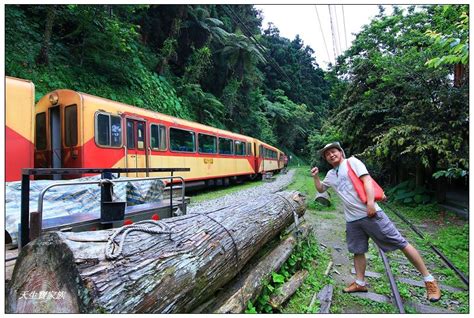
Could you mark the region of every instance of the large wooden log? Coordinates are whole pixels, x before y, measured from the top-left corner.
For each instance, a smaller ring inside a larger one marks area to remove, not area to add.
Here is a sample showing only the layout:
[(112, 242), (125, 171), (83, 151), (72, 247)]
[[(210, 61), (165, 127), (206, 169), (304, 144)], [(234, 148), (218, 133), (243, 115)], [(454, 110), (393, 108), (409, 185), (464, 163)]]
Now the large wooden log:
[[(105, 254), (106, 244), (114, 230), (76, 233), (52, 232), (43, 235), (23, 248), (17, 261), (7, 293), (7, 311), (13, 313), (54, 313), (58, 312), (79, 313), (164, 313), (189, 312), (234, 277), (259, 249), (294, 221), (295, 214), (301, 216), (305, 210), (304, 197), (294, 191), (284, 191), (259, 198), (258, 202), (245, 200), (239, 205), (199, 214), (194, 214), (156, 222), (169, 228), (169, 234), (151, 234), (140, 231), (133, 231), (126, 238), (122, 253), (115, 259), (106, 259)], [(34, 292), (54, 294), (56, 299), (32, 297)], [(124, 239), (120, 233), (115, 240)]]
[[(293, 233), (280, 242), (277, 246), (260, 258), (252, 261), (248, 262), (241, 274), (236, 276), (230, 283), (223, 287), (223, 291), (218, 293), (214, 300), (201, 309), (200, 313), (242, 313), (247, 307), (248, 301), (253, 301), (260, 294), (263, 287), (263, 282), (271, 278), (271, 273), (279, 270), (292, 253), (297, 242), (296, 233), (296, 229)], [(308, 234), (311, 229), (310, 225), (305, 223), (298, 227), (298, 239), (304, 239)]]

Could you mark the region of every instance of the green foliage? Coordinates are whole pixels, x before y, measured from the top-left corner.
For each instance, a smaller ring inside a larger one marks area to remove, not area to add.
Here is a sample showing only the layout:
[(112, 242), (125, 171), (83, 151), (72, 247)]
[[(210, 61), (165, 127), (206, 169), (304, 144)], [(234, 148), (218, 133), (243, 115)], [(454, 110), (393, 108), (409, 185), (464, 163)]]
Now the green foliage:
[[(320, 130), (316, 130), (309, 136), (308, 143), (308, 152), (310, 153), (311, 163), (312, 166), (316, 166), (324, 168), (328, 170), (332, 168), (320, 154), (319, 150), (323, 148), (326, 144), (337, 141), (342, 142), (342, 134), (336, 126), (332, 125), (327, 121)], [(340, 144), (344, 147), (344, 143)]]
[(247, 309), (245, 311), (246, 314), (253, 314), (257, 313), (256, 309), (250, 300), (249, 302), (248, 300)]
[[(469, 18), (468, 13), (469, 9), (468, 5), (457, 6), (445, 5), (436, 8), (436, 13), (449, 22), (438, 26), (444, 34), (430, 29), (426, 31), (426, 35), (431, 38), (435, 46), (443, 56), (434, 57), (425, 63), (428, 67), (436, 68), (441, 66), (460, 63), (465, 65), (468, 64), (469, 58)], [(450, 24), (454, 22), (455, 28)], [(454, 16), (456, 20), (453, 19)]]
[[(347, 152), (367, 159), (366, 163), (381, 167), (381, 175), (391, 175), (391, 179), (401, 181), (398, 176), (416, 174), (422, 185), (422, 175), (431, 175), (432, 171), (445, 170), (451, 167), (457, 167), (464, 170), (468, 169), (468, 84), (455, 89), (451, 80), (452, 70), (446, 67), (430, 68), (425, 65), (425, 61), (440, 55), (440, 48), (426, 35), (428, 30), (433, 29), (448, 35), (459, 33), (454, 25), (458, 22), (464, 25), (466, 18), (452, 12), (462, 12), (466, 6), (450, 5), (446, 7), (438, 6), (425, 6), (419, 10), (395, 10), (391, 16), (386, 16), (383, 12), (358, 34), (351, 48), (339, 57), (337, 65), (333, 69), (334, 74), (326, 77), (333, 83), (332, 95), (340, 100), (335, 106), (335, 115), (328, 121), (334, 130), (340, 133), (340, 139), (346, 146)], [(335, 83), (335, 78), (339, 78), (340, 84)], [(467, 39), (463, 33), (459, 39)]]
[(441, 170), (434, 173), (433, 176), (436, 180), (437, 179), (441, 177), (445, 177), (449, 179), (455, 179), (464, 177), (468, 175), (468, 171), (458, 168), (453, 168), (453, 167), (446, 170)]
[(415, 180), (407, 180), (393, 187), (386, 191), (386, 195), (390, 201), (396, 201), (400, 203), (409, 204), (424, 204), (428, 203), (432, 200), (431, 191), (428, 191), (425, 187), (421, 186), (416, 186)]
[(262, 292), (255, 302), (255, 306), (257, 313), (274, 313), (273, 308), (270, 306), (269, 301), (272, 294), (278, 294), (280, 291), (280, 287), (299, 270), (302, 269), (312, 270), (313, 262), (321, 256), (321, 252), (314, 236), (311, 232), (306, 240), (299, 240), (293, 252), (288, 259), (282, 266), (279, 272), (272, 272), (270, 281), (263, 282)]

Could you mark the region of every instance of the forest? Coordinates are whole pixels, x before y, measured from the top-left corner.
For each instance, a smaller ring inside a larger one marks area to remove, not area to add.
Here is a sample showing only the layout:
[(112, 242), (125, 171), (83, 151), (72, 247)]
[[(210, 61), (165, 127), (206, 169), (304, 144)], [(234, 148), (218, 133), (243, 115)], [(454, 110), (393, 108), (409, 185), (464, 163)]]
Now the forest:
[(336, 63), (325, 70), (320, 67), (312, 49), (298, 35), (293, 39), (282, 38), (276, 25), (262, 26), (262, 13), (251, 5), (67, 5), (5, 5), (5, 75), (32, 80), (36, 87), (36, 100), (53, 89), (68, 88), (252, 136), (274, 145), (291, 155), (295, 162), (324, 165), (317, 151), (327, 143), (336, 140), (340, 141), (348, 155), (360, 156), (383, 183), (397, 184), (409, 180), (420, 187), (436, 183), (441, 188), (450, 180), (467, 187), (469, 163), (469, 5), (425, 5), (404, 9), (394, 6), (393, 14), (388, 15), (381, 6), (378, 15), (358, 33), (350, 48), (337, 58)]

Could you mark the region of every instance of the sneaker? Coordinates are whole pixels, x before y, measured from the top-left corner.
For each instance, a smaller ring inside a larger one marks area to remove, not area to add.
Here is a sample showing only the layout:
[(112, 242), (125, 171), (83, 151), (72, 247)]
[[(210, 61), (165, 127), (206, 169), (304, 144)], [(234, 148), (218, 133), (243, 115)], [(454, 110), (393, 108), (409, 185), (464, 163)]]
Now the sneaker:
[(432, 302), (436, 302), (440, 299), (441, 295), (441, 292), (435, 279), (434, 281), (430, 282), (425, 282), (425, 284), (427, 291), (427, 296), (428, 300)]
[(367, 286), (364, 286), (358, 285), (355, 281), (353, 282), (345, 288), (344, 288), (343, 292), (347, 293), (360, 292), (366, 292), (368, 291)]

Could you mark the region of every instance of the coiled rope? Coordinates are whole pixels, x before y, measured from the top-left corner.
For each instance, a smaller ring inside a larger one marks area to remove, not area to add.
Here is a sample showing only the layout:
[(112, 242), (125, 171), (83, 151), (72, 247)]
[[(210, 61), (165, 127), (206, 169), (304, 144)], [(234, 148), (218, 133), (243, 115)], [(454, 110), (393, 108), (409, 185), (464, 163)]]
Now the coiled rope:
[[(148, 220), (144, 220), (116, 230), (109, 238), (105, 248), (105, 255), (107, 259), (111, 260), (115, 259), (122, 254), (124, 242), (128, 234), (133, 231), (138, 231), (147, 233), (152, 234), (168, 234), (171, 236), (172, 232), (168, 224), (160, 221)], [(120, 234), (122, 234), (123, 231), (123, 235), (118, 244), (118, 251), (113, 254), (113, 250), (117, 244), (114, 239)], [(152, 224), (154, 227), (147, 226), (144, 224)]]

